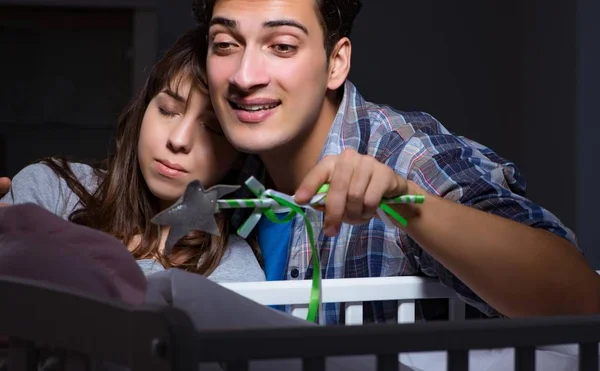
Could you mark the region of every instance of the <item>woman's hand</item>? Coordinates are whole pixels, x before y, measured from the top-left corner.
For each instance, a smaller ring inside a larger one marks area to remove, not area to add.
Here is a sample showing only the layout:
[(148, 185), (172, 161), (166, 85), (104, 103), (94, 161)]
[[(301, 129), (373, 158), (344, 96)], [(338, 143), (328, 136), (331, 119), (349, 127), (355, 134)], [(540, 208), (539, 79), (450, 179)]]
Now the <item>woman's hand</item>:
[[(11, 181), (10, 178), (6, 177), (0, 177), (0, 198), (7, 194), (10, 189), (11, 185)], [(10, 204), (0, 203), (0, 207), (10, 206)]]

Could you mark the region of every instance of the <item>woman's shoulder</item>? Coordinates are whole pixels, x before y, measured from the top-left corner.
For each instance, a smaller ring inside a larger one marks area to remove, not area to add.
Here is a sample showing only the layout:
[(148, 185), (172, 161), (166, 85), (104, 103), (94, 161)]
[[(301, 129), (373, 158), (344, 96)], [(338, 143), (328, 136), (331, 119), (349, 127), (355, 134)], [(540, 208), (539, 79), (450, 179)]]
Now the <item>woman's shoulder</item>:
[(97, 188), (99, 183), (98, 174), (97, 170), (88, 164), (76, 162), (70, 162), (69, 165), (73, 173), (79, 182), (85, 187), (88, 192), (93, 193)]
[(217, 282), (243, 282), (266, 281), (265, 274), (258, 261), (251, 247), (246, 240), (235, 234), (231, 234), (228, 239), (228, 246), (219, 266), (213, 272), (208, 278)]
[[(26, 166), (15, 175), (12, 180), (13, 185), (24, 185), (57, 184), (63, 179), (46, 163), (42, 162), (37, 162)], [(95, 172), (94, 168), (87, 164), (76, 162), (69, 162), (68, 164), (75, 177), (80, 180), (83, 179), (95, 177)]]
[(49, 167), (41, 163), (35, 163), (25, 167), (16, 174), (12, 179), (11, 190), (2, 198), (2, 202), (13, 204), (33, 203), (43, 207), (54, 213), (59, 194), (58, 190), (60, 182), (58, 175)]
[[(34, 203), (54, 213), (63, 217), (68, 216), (69, 212), (66, 210), (75, 205), (78, 201), (66, 181), (49, 166), (46, 163), (40, 162), (26, 166), (13, 177), (10, 191), (2, 198), (1, 202), (12, 204)], [(97, 180), (94, 169), (90, 166), (82, 163), (73, 162), (68, 164), (76, 179), (89, 191), (93, 192), (97, 184)]]

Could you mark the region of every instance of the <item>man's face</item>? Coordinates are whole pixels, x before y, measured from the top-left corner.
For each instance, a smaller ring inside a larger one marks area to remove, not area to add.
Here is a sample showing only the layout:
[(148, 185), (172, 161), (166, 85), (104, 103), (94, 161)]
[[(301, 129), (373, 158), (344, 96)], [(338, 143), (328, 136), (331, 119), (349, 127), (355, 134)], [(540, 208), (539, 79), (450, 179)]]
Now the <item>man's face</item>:
[(324, 42), (323, 30), (320, 24), (314, 0), (218, 0), (215, 5), (208, 35), (209, 47), (207, 59), (208, 80), (212, 102), (224, 132), (232, 144), (242, 151), (252, 153), (265, 153), (282, 147), (310, 130), (319, 118), (328, 88), (338, 88), (331, 86)]

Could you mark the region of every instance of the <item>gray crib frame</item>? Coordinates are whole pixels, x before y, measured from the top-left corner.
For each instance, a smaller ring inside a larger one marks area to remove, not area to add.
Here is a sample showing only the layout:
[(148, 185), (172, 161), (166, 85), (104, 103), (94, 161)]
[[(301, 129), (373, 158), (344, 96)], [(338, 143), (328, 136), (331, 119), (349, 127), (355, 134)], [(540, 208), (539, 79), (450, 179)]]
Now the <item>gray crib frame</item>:
[(62, 349), (72, 357), (79, 357), (89, 366), (92, 359), (109, 361), (126, 367), (132, 371), (145, 370), (198, 370), (200, 363), (219, 362), (226, 366), (227, 371), (247, 371), (249, 360), (293, 358), (302, 358), (304, 370), (318, 371), (325, 370), (325, 357), (349, 355), (375, 355), (378, 371), (398, 370), (398, 353), (436, 351), (448, 351), (448, 371), (468, 370), (468, 350), (499, 348), (515, 348), (515, 371), (535, 371), (535, 350), (538, 346), (564, 344), (579, 344), (579, 371), (598, 371), (598, 344), (600, 340), (600, 315), (457, 321), (403, 324), (370, 324), (359, 326), (340, 326), (214, 331), (196, 332), (186, 314), (174, 307), (134, 306), (102, 300), (47, 284), (8, 277), (0, 277), (0, 333), (11, 339), (3, 369), (11, 371), (32, 371), (37, 369), (37, 350), (41, 345), (55, 349)]

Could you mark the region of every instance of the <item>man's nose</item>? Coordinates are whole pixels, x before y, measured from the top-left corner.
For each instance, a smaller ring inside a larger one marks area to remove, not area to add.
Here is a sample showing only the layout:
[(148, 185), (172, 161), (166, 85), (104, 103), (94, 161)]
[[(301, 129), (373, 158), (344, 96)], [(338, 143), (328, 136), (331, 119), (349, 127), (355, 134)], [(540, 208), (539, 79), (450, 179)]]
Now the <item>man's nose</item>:
[(250, 91), (256, 88), (268, 85), (270, 80), (267, 70), (267, 66), (266, 59), (262, 52), (247, 49), (241, 59), (236, 73), (232, 76), (231, 83), (243, 91)]

